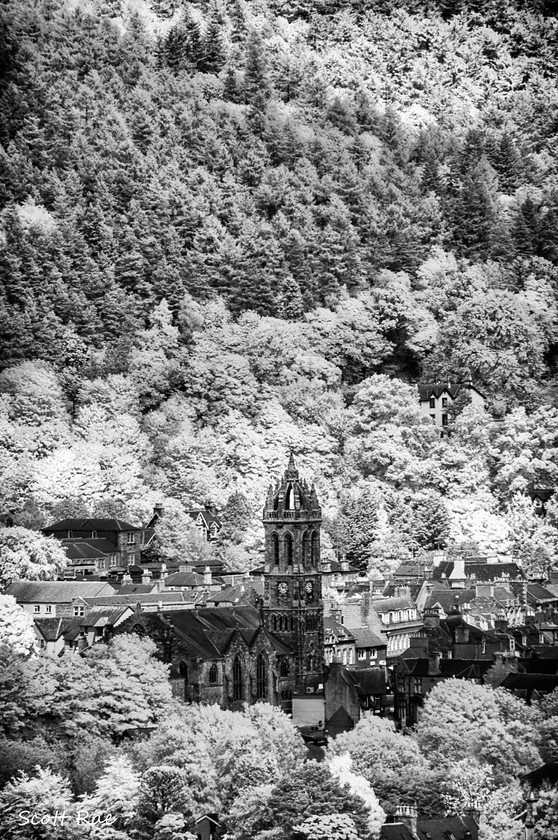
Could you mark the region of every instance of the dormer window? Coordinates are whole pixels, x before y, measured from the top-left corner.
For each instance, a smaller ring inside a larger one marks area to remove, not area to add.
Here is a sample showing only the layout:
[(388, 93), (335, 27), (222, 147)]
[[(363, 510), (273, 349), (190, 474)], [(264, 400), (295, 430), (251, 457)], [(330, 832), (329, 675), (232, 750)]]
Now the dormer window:
[(69, 539), (73, 538), (73, 532), (74, 531), (68, 530), (68, 534), (67, 538)]
[(285, 498), (285, 509), (290, 510), (294, 510), (294, 493), (292, 485), (289, 485)]
[(91, 536), (92, 539), (97, 539), (97, 531), (92, 531)]

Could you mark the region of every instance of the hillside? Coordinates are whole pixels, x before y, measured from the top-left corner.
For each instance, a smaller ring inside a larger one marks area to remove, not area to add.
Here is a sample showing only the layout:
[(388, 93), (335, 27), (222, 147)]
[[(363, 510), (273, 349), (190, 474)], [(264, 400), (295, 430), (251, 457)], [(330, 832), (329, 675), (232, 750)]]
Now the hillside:
[[(158, 501), (180, 522), (186, 508), (210, 498), (222, 506), (234, 494), (223, 552), (231, 565), (257, 562), (259, 512), (269, 479), (283, 469), (289, 447), (296, 451), (302, 471), (317, 482), (333, 547), (362, 563), (393, 564), (406, 550), (473, 540), (484, 550), (517, 554), (533, 569), (558, 562), (557, 515), (551, 502), (546, 521), (534, 518), (523, 492), (530, 485), (556, 485), (558, 273), (557, 90), (558, 23), (552, 3), (438, 2), (411, 3), (259, 2), (22, 2), (2, 6), (0, 108), (1, 293), (0, 316), (2, 483), (0, 512), (31, 528), (67, 514), (114, 514), (143, 522)], [(488, 397), (488, 417), (464, 407), (444, 440), (419, 414), (416, 382), (462, 381), (470, 377)]]

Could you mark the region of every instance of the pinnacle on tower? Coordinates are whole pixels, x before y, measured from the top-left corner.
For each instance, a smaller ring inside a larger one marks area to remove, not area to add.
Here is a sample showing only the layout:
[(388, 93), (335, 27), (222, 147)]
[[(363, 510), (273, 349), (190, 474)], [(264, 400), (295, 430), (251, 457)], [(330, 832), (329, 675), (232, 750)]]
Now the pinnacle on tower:
[(292, 450), (291, 449), (288, 466), (285, 474), (285, 478), (290, 479), (294, 479), (298, 478), (298, 470), (297, 470)]

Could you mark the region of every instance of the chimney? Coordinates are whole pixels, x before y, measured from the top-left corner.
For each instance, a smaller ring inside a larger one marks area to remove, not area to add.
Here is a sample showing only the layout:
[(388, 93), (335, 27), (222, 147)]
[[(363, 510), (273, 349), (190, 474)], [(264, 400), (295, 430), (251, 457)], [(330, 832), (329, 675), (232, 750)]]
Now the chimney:
[(158, 503), (154, 506), (153, 511), (153, 517), (157, 517), (158, 518), (162, 517), (164, 513), (164, 509), (162, 503)]
[(212, 575), (210, 567), (206, 565), (204, 569), (203, 578), (203, 582), (204, 586), (211, 586), (212, 582)]
[(429, 652), (428, 658), (429, 662), (428, 673), (431, 676), (440, 674), (441, 670), (440, 667), (441, 653), (438, 651)]
[(123, 576), (121, 580), (122, 585), (123, 584), (130, 584), (132, 583), (132, 579), (129, 573), (127, 571)]
[(179, 564), (178, 568), (178, 572), (181, 573), (187, 573), (193, 571), (193, 569), (191, 565), (187, 564)]
[(416, 806), (406, 805), (400, 805), (396, 808), (395, 817), (396, 821), (406, 825), (414, 838), (418, 837), (417, 832), (418, 812)]
[(344, 555), (340, 561), (341, 571), (345, 572), (349, 572), (349, 562), (346, 558)]
[(152, 574), (150, 570), (146, 568), (143, 572), (141, 580), (142, 585), (143, 584), (150, 584), (152, 579)]
[(403, 598), (411, 598), (411, 588), (407, 585), (401, 585), (396, 587), (396, 597)]

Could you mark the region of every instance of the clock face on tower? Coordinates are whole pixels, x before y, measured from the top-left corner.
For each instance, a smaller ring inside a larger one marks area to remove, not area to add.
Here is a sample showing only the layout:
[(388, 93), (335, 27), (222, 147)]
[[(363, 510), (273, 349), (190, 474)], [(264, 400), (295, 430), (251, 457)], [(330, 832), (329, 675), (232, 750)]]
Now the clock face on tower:
[(311, 595), (313, 592), (313, 582), (311, 581), (307, 581), (305, 587), (307, 593)]
[(278, 590), (278, 594), (281, 595), (286, 595), (288, 592), (288, 584), (284, 581), (279, 583), (277, 588)]

